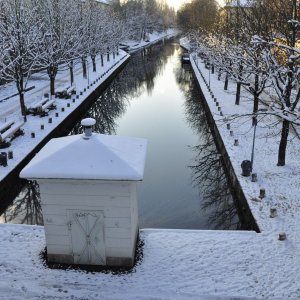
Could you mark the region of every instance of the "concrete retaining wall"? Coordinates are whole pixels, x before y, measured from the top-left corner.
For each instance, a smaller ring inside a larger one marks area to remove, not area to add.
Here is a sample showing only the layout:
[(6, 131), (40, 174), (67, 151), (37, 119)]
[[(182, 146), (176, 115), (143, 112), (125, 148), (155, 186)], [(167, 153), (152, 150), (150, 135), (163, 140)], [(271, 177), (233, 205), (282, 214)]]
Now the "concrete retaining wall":
[[(229, 182), (231, 192), (233, 196), (240, 220), (244, 229), (249, 230), (254, 230), (257, 232), (261, 232), (252, 214), (250, 209), (246, 198), (244, 193), (234, 169), (222, 138), (218, 128), (208, 105), (205, 97), (202, 91), (199, 83), (196, 79), (196, 81), (203, 99), (203, 104), (205, 111), (208, 123), (212, 131), (216, 146), (222, 157), (223, 164), (225, 172)], [(192, 69), (196, 78), (195, 70)]]

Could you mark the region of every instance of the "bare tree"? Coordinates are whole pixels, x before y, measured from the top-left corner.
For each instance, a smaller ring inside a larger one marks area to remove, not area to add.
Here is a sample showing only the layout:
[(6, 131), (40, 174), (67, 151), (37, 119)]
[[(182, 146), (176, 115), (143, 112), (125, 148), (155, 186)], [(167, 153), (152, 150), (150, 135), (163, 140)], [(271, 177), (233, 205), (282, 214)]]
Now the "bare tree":
[(1, 4), (0, 19), (0, 36), (2, 37), (1, 46), (2, 49), (1, 53), (0, 64), (1, 76), (4, 81), (14, 81), (16, 84), (17, 90), (19, 94), (21, 112), (26, 121), (26, 109), (24, 95), (28, 80), (33, 72), (37, 70), (41, 58), (39, 48), (41, 45), (41, 29), (43, 26), (41, 21), (35, 19), (36, 8), (32, 6), (30, 1), (22, 0), (3, 0)]
[(177, 18), (179, 26), (185, 31), (188, 31), (194, 29), (200, 29), (204, 30), (209, 31), (213, 30), (217, 24), (218, 10), (218, 6), (216, 0), (194, 0), (184, 4), (180, 9), (177, 14)]
[(128, 38), (134, 40), (138, 41), (147, 39), (149, 34), (156, 31), (160, 32), (174, 25), (175, 21), (175, 13), (173, 9), (168, 6), (165, 2), (161, 2), (154, 0), (132, 0), (121, 3), (120, 13), (125, 23), (128, 30)]

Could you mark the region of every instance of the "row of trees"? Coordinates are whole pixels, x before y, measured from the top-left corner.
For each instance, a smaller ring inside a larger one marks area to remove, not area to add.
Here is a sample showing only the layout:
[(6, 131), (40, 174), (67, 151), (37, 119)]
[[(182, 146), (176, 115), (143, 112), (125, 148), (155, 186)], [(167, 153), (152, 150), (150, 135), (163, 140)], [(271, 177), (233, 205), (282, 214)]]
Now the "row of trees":
[(168, 6), (165, 0), (160, 1), (152, 0), (131, 0), (129, 1), (123, 2), (119, 8), (119, 12), (127, 27), (128, 33), (128, 38), (135, 40), (147, 39), (148, 34), (154, 32), (152, 31), (160, 32), (164, 31), (169, 28), (174, 26), (176, 17), (174, 9)]
[[(194, 30), (190, 31), (190, 39), (196, 50), (209, 64), (212, 72), (216, 69), (219, 74), (218, 79), (224, 78), (224, 89), (227, 89), (229, 80), (235, 82), (236, 86), (235, 104), (239, 106), (241, 88), (244, 87), (253, 97), (253, 109), (248, 114), (253, 117), (253, 125), (257, 124), (257, 115), (276, 115), (274, 124), (280, 122), (282, 126), (277, 165), (281, 166), (285, 165), (286, 153), (290, 128), (300, 125), (299, 101), (300, 97), (300, 73), (299, 69), (300, 51), (298, 47), (298, 31), (300, 27), (298, 0), (288, 0), (262, 1), (258, 0), (246, 7), (235, 7), (230, 23), (218, 23), (212, 31)], [(269, 20), (262, 22), (262, 18)]]
[[(0, 82), (7, 82), (14, 81), (20, 97), (22, 115), (26, 116), (26, 111), (24, 95), (26, 90), (27, 83), (33, 73), (42, 70), (47, 70), (50, 82), (50, 94), (55, 95), (55, 79), (59, 70), (69, 68), (72, 84), (74, 79), (74, 63), (82, 61), (83, 77), (87, 78), (87, 57), (90, 57), (93, 63), (93, 71), (96, 71), (96, 56), (101, 55), (101, 63), (103, 67), (103, 56), (108, 52), (117, 52), (119, 43), (129, 38), (140, 39), (155, 30), (162, 30), (170, 26), (174, 19), (166, 20), (163, 14), (167, 12), (171, 16), (173, 11), (163, 4), (158, 5), (154, 0), (133, 0), (122, 5), (106, 6), (94, 0), (49, 0), (45, 1), (31, 0), (1, 0), (0, 5)], [(139, 14), (133, 16), (130, 9), (131, 5), (139, 9)], [(131, 12), (131, 17), (127, 14)], [(157, 22), (158, 18), (162, 22)]]
[(187, 2), (182, 5), (177, 13), (177, 20), (178, 24), (181, 28), (184, 31), (197, 30), (195, 29), (209, 30), (215, 27), (218, 18), (219, 10), (219, 6), (215, 0), (191, 0), (193, 1)]

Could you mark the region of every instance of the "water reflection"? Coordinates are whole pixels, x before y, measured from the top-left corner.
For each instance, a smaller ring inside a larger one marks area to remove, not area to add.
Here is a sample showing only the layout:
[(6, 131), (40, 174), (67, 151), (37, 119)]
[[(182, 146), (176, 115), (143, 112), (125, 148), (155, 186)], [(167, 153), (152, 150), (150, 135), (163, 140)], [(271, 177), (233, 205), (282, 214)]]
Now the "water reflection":
[[(124, 98), (120, 97), (116, 91), (113, 87), (109, 87), (105, 92), (94, 104), (86, 114), (85, 117), (89, 117), (96, 118), (97, 122), (94, 127), (94, 131), (98, 133), (107, 134), (115, 134), (115, 129), (117, 125), (115, 120), (126, 111), (126, 102)], [(79, 121), (74, 127), (70, 134), (78, 134), (82, 132), (82, 128)], [(115, 83), (112, 84), (115, 85)]]
[(181, 90), (183, 91), (186, 99), (185, 106), (185, 114), (188, 122), (193, 130), (200, 136), (201, 144), (189, 148), (195, 153), (195, 163), (190, 166), (192, 173), (192, 179), (195, 187), (198, 188), (201, 201), (201, 209), (208, 212), (208, 227), (216, 229), (237, 229), (241, 228), (234, 202), (229, 187), (226, 175), (223, 168), (221, 156), (216, 147), (213, 137), (206, 119), (205, 111), (200, 101), (202, 97), (194, 81), (189, 64), (184, 66), (176, 71), (176, 78)]
[(34, 224), (41, 225), (43, 224), (43, 220), (41, 208), (39, 187), (36, 181), (28, 181), (18, 196), (2, 215), (1, 218), (3, 222), (7, 223), (30, 224)]
[[(174, 47), (162, 47), (162, 45), (154, 45), (135, 54), (133, 56), (127, 67), (122, 71), (91, 107), (87, 112), (84, 117), (91, 117), (97, 120), (94, 130), (95, 132), (105, 134), (115, 134), (117, 125), (116, 120), (122, 116), (126, 111), (126, 108), (132, 98), (137, 98), (146, 91), (149, 96), (151, 96), (154, 86), (155, 78), (160, 75), (169, 56), (173, 55), (175, 50)], [(82, 128), (79, 121), (74, 127), (70, 134), (77, 134), (82, 132)]]
[(212, 136), (205, 144), (195, 146), (192, 150), (196, 152), (197, 157), (196, 158), (195, 165), (190, 166), (193, 172), (193, 181), (196, 186), (201, 187), (202, 198), (201, 207), (204, 211), (207, 211), (209, 216), (208, 221), (208, 226), (217, 229), (240, 229), (241, 226), (238, 218), (236, 209), (228, 185), (226, 176), (224, 172), (221, 157), (218, 152), (214, 149), (215, 145)]

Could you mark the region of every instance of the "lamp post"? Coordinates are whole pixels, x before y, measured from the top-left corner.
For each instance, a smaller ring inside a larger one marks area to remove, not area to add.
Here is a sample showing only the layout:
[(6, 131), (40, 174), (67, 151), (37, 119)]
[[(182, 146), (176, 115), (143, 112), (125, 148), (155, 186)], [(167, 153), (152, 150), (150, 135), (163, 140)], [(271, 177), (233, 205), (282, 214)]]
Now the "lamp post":
[(255, 115), (255, 117), (253, 119), (254, 132), (253, 137), (252, 147), (251, 156), (251, 173), (253, 169), (254, 153), (255, 141), (256, 135), (257, 119), (257, 115)]
[(254, 116), (253, 119), (254, 130), (252, 146), (251, 157), (251, 173), (253, 170), (254, 154), (255, 141), (256, 135), (256, 130), (258, 121), (257, 120), (257, 113), (260, 112), (265, 112), (268, 110), (266, 109), (261, 109), (257, 111), (256, 111)]
[(211, 71), (211, 64), (209, 60), (209, 88), (210, 86), (210, 81), (211, 81), (210, 79), (211, 75), (210, 77)]

